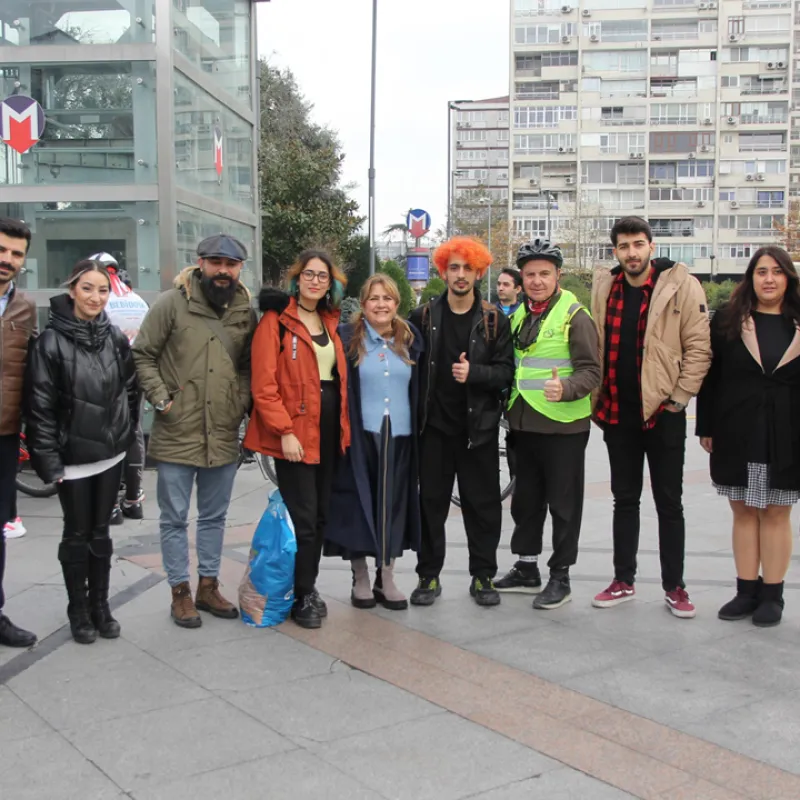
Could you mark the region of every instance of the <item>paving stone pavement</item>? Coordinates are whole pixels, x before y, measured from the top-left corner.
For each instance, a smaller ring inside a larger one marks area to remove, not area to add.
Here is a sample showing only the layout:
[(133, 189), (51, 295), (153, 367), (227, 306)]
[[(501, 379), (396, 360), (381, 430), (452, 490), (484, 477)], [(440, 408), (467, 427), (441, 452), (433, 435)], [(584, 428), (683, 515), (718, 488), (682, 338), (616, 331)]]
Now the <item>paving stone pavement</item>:
[[(599, 800), (630, 798), (713, 800), (800, 798), (800, 687), (797, 680), (800, 648), (800, 570), (796, 556), (787, 580), (785, 620), (775, 630), (717, 621), (716, 610), (731, 595), (734, 574), (729, 541), (729, 511), (710, 485), (704, 455), (692, 437), (688, 444), (685, 497), (687, 521), (687, 586), (699, 610), (696, 620), (677, 620), (666, 611), (660, 586), (655, 512), (649, 496), (643, 497), (640, 571), (636, 601), (608, 611), (590, 608), (590, 598), (611, 580), (609, 473), (600, 434), (593, 432), (588, 450), (586, 503), (580, 560), (573, 572), (573, 602), (554, 612), (533, 612), (529, 596), (505, 595), (500, 608), (480, 609), (468, 597), (467, 553), (460, 515), (455, 508), (448, 523), (448, 553), (441, 598), (431, 609), (357, 611), (349, 606), (349, 569), (341, 560), (324, 560), (318, 587), (330, 604), (330, 617), (321, 631), (303, 631), (288, 623), (275, 630), (256, 630), (205, 615), (201, 630), (180, 630), (169, 621), (167, 588), (160, 571), (153, 473), (146, 474), (147, 519), (113, 529), (118, 554), (111, 580), (123, 638), (76, 646), (65, 628), (65, 598), (56, 552), (61, 529), (58, 502), (20, 497), (19, 507), (30, 533), (8, 543), (7, 612), (14, 620), (37, 631), (42, 643), (26, 653), (0, 648), (0, 796), (1, 800), (240, 798), (279, 797), (384, 800), (433, 796), (440, 798)], [(233, 599), (247, 556), (249, 540), (270, 488), (253, 466), (238, 475), (221, 574), (224, 592)], [(499, 560), (501, 572), (511, 565), (511, 518), (506, 508)], [(409, 592), (415, 583), (413, 555), (397, 563), (398, 583)]]

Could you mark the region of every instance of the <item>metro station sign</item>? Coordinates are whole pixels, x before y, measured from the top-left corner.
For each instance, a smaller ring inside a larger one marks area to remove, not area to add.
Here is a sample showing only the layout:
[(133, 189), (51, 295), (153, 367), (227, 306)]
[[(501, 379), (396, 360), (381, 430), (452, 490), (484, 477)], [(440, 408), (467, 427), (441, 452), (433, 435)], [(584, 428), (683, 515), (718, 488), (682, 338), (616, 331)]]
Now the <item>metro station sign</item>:
[(45, 115), (42, 107), (35, 99), (22, 95), (13, 95), (0, 102), (0, 139), (19, 154), (24, 154), (39, 141), (45, 127)]

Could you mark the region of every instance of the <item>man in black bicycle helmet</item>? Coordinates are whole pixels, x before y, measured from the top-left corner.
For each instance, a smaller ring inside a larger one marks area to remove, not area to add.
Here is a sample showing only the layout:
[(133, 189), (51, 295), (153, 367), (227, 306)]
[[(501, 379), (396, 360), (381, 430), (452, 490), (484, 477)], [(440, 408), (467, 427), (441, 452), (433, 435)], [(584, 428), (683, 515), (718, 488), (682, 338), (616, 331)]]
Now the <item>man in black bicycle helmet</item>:
[[(544, 238), (522, 244), (517, 257), (526, 296), (525, 303), (510, 318), (517, 367), (507, 413), (515, 455), (516, 481), (511, 510), (515, 525), (510, 547), (519, 559), (509, 572), (494, 584), (498, 591), (519, 591), (538, 595), (532, 606), (537, 609), (556, 609), (571, 599), (569, 569), (577, 559), (584, 489), (585, 450), (588, 442), (591, 412), (590, 392), (601, 383), (597, 332), (588, 311), (573, 293), (559, 286), (564, 257), (560, 248)], [(553, 554), (549, 561), (550, 579), (543, 592), (537, 560), (542, 551), (544, 526), (548, 509), (553, 522)]]

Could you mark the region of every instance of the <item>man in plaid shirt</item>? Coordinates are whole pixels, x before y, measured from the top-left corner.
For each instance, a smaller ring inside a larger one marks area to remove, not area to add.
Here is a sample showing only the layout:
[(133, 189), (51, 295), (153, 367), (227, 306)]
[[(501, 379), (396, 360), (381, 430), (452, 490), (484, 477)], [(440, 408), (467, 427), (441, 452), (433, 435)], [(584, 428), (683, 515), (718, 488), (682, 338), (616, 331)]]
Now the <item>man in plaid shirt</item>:
[(615, 577), (610, 586), (593, 599), (594, 607), (609, 608), (634, 598), (640, 525), (640, 504), (645, 456), (650, 470), (652, 491), (658, 517), (661, 575), (667, 608), (677, 617), (690, 618), (696, 615), (683, 581), (685, 534), (682, 493), (686, 430), (686, 406), (701, 386), (711, 360), (708, 312), (703, 288), (685, 265), (663, 258), (653, 259), (655, 249), (651, 228), (643, 218), (629, 217), (618, 220), (610, 232), (618, 267), (595, 275), (592, 294), (592, 315), (598, 328), (603, 379), (594, 404), (594, 419), (603, 430), (609, 457), (614, 508), (613, 529)]

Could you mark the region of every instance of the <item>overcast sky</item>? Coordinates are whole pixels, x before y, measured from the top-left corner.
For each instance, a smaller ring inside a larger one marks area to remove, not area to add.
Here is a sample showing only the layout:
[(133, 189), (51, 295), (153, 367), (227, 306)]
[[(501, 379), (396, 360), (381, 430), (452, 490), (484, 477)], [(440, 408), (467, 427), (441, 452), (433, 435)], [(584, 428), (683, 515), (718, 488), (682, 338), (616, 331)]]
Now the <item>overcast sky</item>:
[[(402, 220), (410, 206), (429, 211), (434, 229), (444, 223), (447, 189), (447, 100), (494, 98), (508, 94), (508, 0), (378, 0), (378, 69), (376, 135), (376, 169), (377, 233), (387, 225)], [(291, 68), (305, 97), (314, 105), (313, 119), (338, 131), (346, 157), (342, 180), (359, 184), (353, 194), (366, 216), (368, 189), (371, 35), (372, 0), (275, 0), (258, 4), (258, 52), (274, 66)]]

